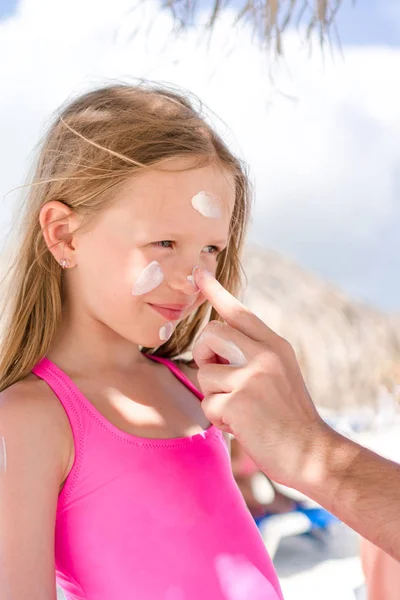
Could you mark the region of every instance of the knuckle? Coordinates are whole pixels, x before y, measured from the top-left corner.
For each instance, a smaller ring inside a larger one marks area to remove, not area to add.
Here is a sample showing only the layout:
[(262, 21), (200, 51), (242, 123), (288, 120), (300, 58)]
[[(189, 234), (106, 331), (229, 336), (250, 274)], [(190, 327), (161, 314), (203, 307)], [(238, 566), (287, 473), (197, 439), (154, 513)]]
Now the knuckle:
[(202, 402), (203, 411), (208, 420), (212, 423), (218, 426), (222, 424), (222, 420), (221, 411), (219, 406), (218, 397), (213, 394), (206, 394)]
[(293, 348), (289, 341), (285, 338), (281, 337), (279, 337), (278, 342), (279, 348), (282, 352), (286, 353), (290, 353), (294, 352)]
[(197, 373), (197, 377), (199, 382), (204, 382), (210, 379), (212, 375), (213, 371), (213, 365), (208, 363), (209, 364), (205, 364), (200, 367)]
[(287, 340), (283, 340), (283, 348), (282, 353), (285, 358), (291, 360), (295, 359), (293, 360), (297, 361), (297, 355), (295, 350), (293, 346)]
[(232, 310), (232, 315), (235, 320), (240, 320), (247, 319), (251, 313), (247, 308), (241, 305), (237, 306), (235, 306)]
[(197, 380), (199, 385), (202, 389), (206, 379), (206, 377), (204, 373), (204, 366), (201, 366), (198, 371), (197, 374)]
[(263, 352), (260, 358), (258, 371), (264, 372), (268, 372), (270, 374), (274, 374), (278, 375), (282, 374), (284, 370), (281, 358), (278, 354), (272, 351), (268, 350), (268, 351)]
[(246, 409), (246, 405), (247, 405), (250, 397), (251, 400), (251, 394), (247, 388), (244, 392), (239, 386), (238, 388), (230, 393), (229, 402), (226, 406), (225, 411), (225, 417), (228, 422), (232, 422), (237, 421), (238, 415), (242, 415)]
[(255, 369), (252, 370), (251, 374), (249, 374), (249, 381), (252, 387), (258, 388), (260, 384), (264, 385), (266, 375), (267, 375), (268, 371), (266, 368), (262, 368), (262, 365), (258, 364)]
[(207, 332), (209, 333), (211, 332), (212, 333), (220, 329), (223, 325), (224, 324), (219, 321), (215, 320), (210, 320), (204, 328), (203, 331), (203, 333)]

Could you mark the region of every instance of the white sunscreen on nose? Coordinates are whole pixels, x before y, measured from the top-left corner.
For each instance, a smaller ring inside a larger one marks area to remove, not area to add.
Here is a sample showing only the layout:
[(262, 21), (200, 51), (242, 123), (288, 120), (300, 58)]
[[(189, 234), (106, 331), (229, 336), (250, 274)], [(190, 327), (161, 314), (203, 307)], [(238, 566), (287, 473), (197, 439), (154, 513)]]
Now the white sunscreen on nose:
[(217, 197), (212, 194), (205, 191), (201, 191), (191, 198), (191, 203), (194, 209), (204, 216), (211, 218), (220, 218), (222, 213), (221, 208), (221, 204)]
[(195, 271), (200, 267), (196, 265), (193, 269), (191, 275), (187, 276), (187, 279), (192, 285), (195, 289), (195, 293), (196, 293), (200, 290), (199, 289), (195, 281), (194, 276)]
[(153, 261), (147, 265), (141, 273), (133, 286), (132, 291), (132, 295), (142, 295), (147, 293), (151, 291), (160, 285), (163, 281), (164, 277), (160, 264), (156, 261)]
[(160, 340), (164, 342), (168, 340), (172, 335), (174, 331), (174, 326), (172, 322), (168, 322), (160, 328), (159, 334)]

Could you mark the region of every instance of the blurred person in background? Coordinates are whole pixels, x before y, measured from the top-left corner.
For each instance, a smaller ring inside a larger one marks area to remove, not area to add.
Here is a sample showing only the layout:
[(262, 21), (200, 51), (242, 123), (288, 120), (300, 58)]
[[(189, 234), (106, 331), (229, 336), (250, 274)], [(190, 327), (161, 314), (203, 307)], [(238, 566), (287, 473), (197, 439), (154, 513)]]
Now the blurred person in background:
[(361, 544), (361, 559), (366, 583), (368, 600), (400, 600), (400, 562), (396, 560), (381, 549), (367, 540), (362, 539)]

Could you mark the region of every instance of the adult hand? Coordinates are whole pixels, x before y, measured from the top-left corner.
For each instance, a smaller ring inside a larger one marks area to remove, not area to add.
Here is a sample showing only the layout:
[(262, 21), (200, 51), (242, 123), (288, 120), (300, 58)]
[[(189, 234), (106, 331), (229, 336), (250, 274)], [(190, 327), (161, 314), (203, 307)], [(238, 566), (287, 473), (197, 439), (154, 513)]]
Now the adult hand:
[(248, 454), (270, 478), (302, 492), (323, 506), (363, 536), (393, 556), (396, 560), (400, 560), (400, 465), (378, 455), (332, 430), (319, 417), (304, 383), (294, 352), (290, 345), (234, 298), (209, 274), (199, 269), (195, 273), (196, 283), (226, 323), (212, 322), (206, 326), (193, 351), (194, 357), (199, 367), (198, 378), (204, 394), (203, 408), (210, 421), (222, 429), (233, 433)]
[(204, 396), (203, 409), (208, 419), (220, 429), (232, 433), (250, 456), (270, 478), (278, 482), (300, 489), (303, 482), (317, 466), (316, 458), (321, 452), (325, 453), (335, 433), (322, 421), (317, 412), (306, 387), (293, 349), (287, 341), (278, 335), (219, 284), (211, 274), (201, 268), (195, 271), (196, 282), (202, 293), (223, 319), (224, 323), (214, 321), (207, 324), (193, 349), (193, 356), (199, 368), (198, 380)]

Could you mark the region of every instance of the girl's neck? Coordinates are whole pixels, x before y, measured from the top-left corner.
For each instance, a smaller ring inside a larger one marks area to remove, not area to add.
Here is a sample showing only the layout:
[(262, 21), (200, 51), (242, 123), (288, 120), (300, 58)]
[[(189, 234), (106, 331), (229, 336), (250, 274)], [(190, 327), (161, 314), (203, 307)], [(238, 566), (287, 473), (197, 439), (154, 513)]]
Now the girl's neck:
[(61, 367), (71, 372), (97, 372), (103, 369), (124, 372), (130, 372), (139, 368), (147, 360), (140, 350), (138, 345), (123, 338), (108, 328), (103, 324), (93, 319), (84, 319), (85, 322), (72, 323), (68, 319), (64, 319), (54, 340), (46, 356)]

